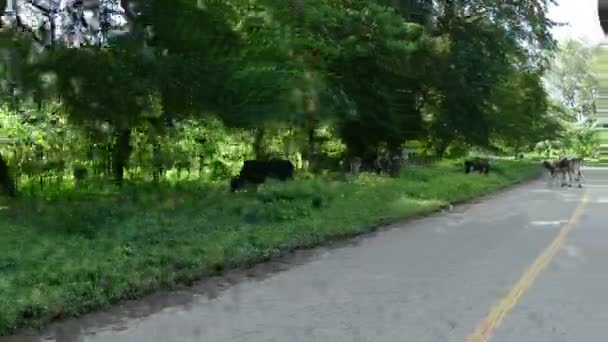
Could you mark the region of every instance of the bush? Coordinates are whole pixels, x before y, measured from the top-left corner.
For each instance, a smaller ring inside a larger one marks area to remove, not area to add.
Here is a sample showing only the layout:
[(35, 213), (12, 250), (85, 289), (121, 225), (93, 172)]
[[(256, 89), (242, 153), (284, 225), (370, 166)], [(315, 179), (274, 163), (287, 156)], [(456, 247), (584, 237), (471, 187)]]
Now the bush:
[(216, 159), (211, 162), (211, 163), (209, 167), (210, 169), (210, 176), (211, 180), (224, 180), (230, 178), (232, 175), (232, 171), (229, 165), (221, 160)]

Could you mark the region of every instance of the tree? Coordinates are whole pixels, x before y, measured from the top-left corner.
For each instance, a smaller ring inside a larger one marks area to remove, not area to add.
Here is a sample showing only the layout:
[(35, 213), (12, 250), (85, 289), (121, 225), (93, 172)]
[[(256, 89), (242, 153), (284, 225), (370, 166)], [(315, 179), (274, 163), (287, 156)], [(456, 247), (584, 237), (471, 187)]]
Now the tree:
[[(157, 115), (158, 109), (154, 108), (156, 98), (153, 66), (140, 56), (139, 51), (125, 47), (115, 47), (111, 49), (99, 49), (95, 47), (73, 49), (58, 48), (43, 57), (30, 71), (34, 75), (52, 75), (52, 86), (49, 90), (37, 89), (38, 92), (45, 92), (48, 97), (59, 96), (63, 109), (74, 124), (87, 129), (98, 129), (105, 124), (109, 125), (109, 131), (114, 137), (113, 147), (112, 170), (117, 183), (122, 184), (124, 168), (132, 150), (129, 142), (132, 129), (142, 124), (149, 114)], [(32, 88), (42, 82), (32, 77)]]
[(505, 79), (501, 81), (493, 95), (491, 102), (494, 106), (488, 119), (491, 130), (491, 140), (500, 146), (509, 149), (516, 155), (525, 150), (531, 150), (538, 142), (551, 139), (562, 134), (563, 128), (559, 121), (551, 115), (550, 106), (542, 79), (542, 75), (538, 72), (533, 72), (518, 70), (514, 70)]
[[(36, 52), (30, 44), (22, 44), (20, 58), (25, 98), (59, 102), (69, 121), (85, 133), (110, 145), (114, 177), (120, 184), (131, 149), (141, 149), (130, 159), (140, 158), (144, 150), (158, 157), (184, 124), (217, 121), (253, 140), (257, 158), (265, 158), (264, 143), (287, 131), (300, 142), (299, 151), (313, 162), (326, 136), (320, 130), (326, 127), (346, 145), (347, 155), (372, 158), (382, 149), (396, 154), (403, 143), (413, 140), (430, 140), (440, 156), (453, 144), (522, 149), (556, 130), (554, 117), (547, 114), (550, 107), (540, 81), (554, 42), (548, 34), (552, 24), (542, 12), (549, 1), (537, 0), (491, 2), (487, 0), (237, 0), (213, 1), (169, 0), (105, 0), (83, 2), (95, 5), (92, 14), (101, 25), (85, 27), (76, 11), (89, 5), (67, 7), (66, 26), (55, 26), (54, 48)], [(85, 40), (69, 49), (64, 42), (65, 28), (79, 26)], [(125, 19), (127, 30), (112, 32), (113, 14)], [(42, 37), (38, 31), (13, 35), (31, 40)], [(110, 4), (117, 7), (116, 13), (103, 9)], [(46, 11), (39, 11), (40, 20), (51, 15)]]
[(47, 1), (33, 0), (11, 0), (0, 4), (0, 11), (8, 12), (3, 26), (14, 27), (28, 34), (29, 38), (41, 46), (52, 48), (57, 45), (76, 47), (83, 45), (101, 45), (106, 43), (109, 35), (125, 29), (126, 21), (125, 11), (120, 4), (125, 1), (113, 0), (51, 0)]
[(550, 56), (545, 52), (555, 50), (556, 42), (551, 33), (551, 29), (557, 24), (547, 17), (549, 5), (556, 4), (556, 0), (507, 0), (503, 1), (485, 0), (441, 0), (436, 2), (435, 8), (437, 15), (437, 31), (444, 34), (450, 32), (453, 24), (463, 21), (473, 24), (480, 21), (490, 21), (495, 27), (509, 32), (510, 36), (527, 51), (527, 62), (530, 67), (543, 69), (546, 65)]
[(453, 19), (451, 23), (449, 51), (445, 57), (441, 59), (435, 75), (436, 85), (439, 94), (436, 98), (437, 104), (437, 111), (432, 118), (430, 128), (438, 155), (442, 155), (451, 143), (458, 140), (463, 140), (468, 143), (481, 146), (489, 146), (492, 127), (489, 121), (494, 105), (491, 101), (497, 85), (508, 75), (513, 67), (513, 55), (518, 54), (517, 45), (506, 31), (489, 22), (480, 20), (473, 23), (465, 20)]
[(534, 73), (542, 73), (546, 65), (546, 57), (553, 48), (554, 42), (550, 34), (553, 23), (545, 17), (544, 9), (550, 1), (538, 0), (521, 2), (513, 1), (489, 2), (485, 0), (447, 0), (438, 2), (436, 8), (437, 14), (436, 25), (433, 31), (437, 37), (444, 37), (447, 47), (447, 53), (437, 56), (436, 68), (433, 77), (434, 87), (437, 91), (432, 98), (430, 121), (430, 138), (438, 155), (443, 155), (449, 145), (453, 142), (460, 141), (477, 146), (490, 146), (495, 123), (500, 121), (493, 118), (497, 104), (492, 102), (497, 99), (494, 95), (498, 88), (513, 72)]
[(276, 16), (286, 18), (284, 23), (294, 31), (293, 38), (294, 54), (307, 61), (305, 65), (315, 71), (328, 91), (319, 97), (325, 99), (324, 108), (335, 109), (332, 114), (340, 137), (348, 147), (349, 153), (353, 155), (368, 155), (374, 153), (380, 145), (385, 144), (394, 151), (406, 140), (417, 136), (422, 132), (419, 99), (422, 87), (421, 72), (415, 65), (416, 54), (423, 48), (423, 27), (412, 23), (408, 24), (394, 9), (371, 1), (316, 1), (305, 2), (286, 2), (283, 7), (274, 5)]
[(132, 129), (146, 122), (157, 124), (173, 120), (181, 120), (195, 116), (213, 115), (221, 117), (227, 124), (241, 127), (256, 125), (268, 120), (261, 114), (276, 113), (286, 93), (285, 71), (273, 65), (272, 60), (253, 60), (251, 51), (255, 48), (262, 50), (251, 37), (236, 30), (234, 26), (236, 9), (216, 2), (201, 9), (191, 2), (156, 0), (139, 4), (140, 14), (131, 18), (132, 33), (109, 39), (108, 49), (90, 45), (72, 49), (58, 47), (53, 51), (45, 51), (30, 69), (30, 88), (42, 93), (40, 75), (53, 74), (53, 85), (46, 90), (54, 88), (54, 96), (59, 96), (72, 121), (83, 127), (96, 127), (102, 124), (109, 124), (115, 136), (113, 149), (114, 175), (118, 183), (122, 182), (123, 168), (130, 155), (129, 138)]
[(594, 106), (598, 91), (598, 82), (592, 70), (591, 66), (596, 48), (584, 46), (579, 40), (568, 40), (560, 46), (552, 62), (551, 67), (548, 71), (545, 78), (548, 91), (552, 100), (560, 104), (568, 111), (569, 121), (581, 123), (593, 117), (595, 111)]
[(595, 110), (599, 86), (598, 81), (592, 70), (593, 58), (596, 52), (596, 48), (587, 46), (577, 40), (569, 40), (561, 44), (552, 61), (551, 67), (546, 74), (544, 79), (550, 100), (553, 104), (555, 118), (560, 124), (563, 129), (563, 134), (556, 135), (550, 140), (557, 140), (563, 148), (561, 153), (573, 153), (587, 157), (594, 156), (599, 143), (594, 131), (595, 125)]

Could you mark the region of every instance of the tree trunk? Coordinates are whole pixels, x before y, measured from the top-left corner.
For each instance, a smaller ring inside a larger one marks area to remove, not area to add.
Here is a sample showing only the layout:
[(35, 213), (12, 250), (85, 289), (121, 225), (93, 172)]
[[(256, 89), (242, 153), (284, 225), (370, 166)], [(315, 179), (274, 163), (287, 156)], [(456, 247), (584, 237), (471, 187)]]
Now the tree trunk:
[(202, 178), (203, 174), (204, 164), (204, 155), (199, 155), (198, 158), (199, 162), (198, 167), (198, 172), (199, 178)]
[(131, 131), (129, 129), (125, 129), (117, 132), (114, 143), (112, 154), (112, 170), (115, 183), (119, 186), (122, 186), (124, 181), (124, 171), (132, 151), (132, 148), (130, 144), (130, 135)]
[(439, 159), (443, 159), (447, 150), (447, 148), (449, 145), (450, 144), (444, 142), (442, 143), (438, 143), (435, 147), (435, 151)]
[(314, 172), (318, 171), (317, 159), (316, 152), (315, 143), (316, 145), (316, 130), (314, 127), (310, 128), (309, 128), (307, 133), (308, 137), (307, 147), (308, 167), (312, 172)]
[(104, 152), (104, 168), (105, 176), (108, 177), (112, 174), (112, 152), (113, 146), (109, 143), (103, 145)]
[(154, 142), (153, 147), (153, 160), (154, 166), (153, 177), (153, 181), (157, 183), (159, 182), (161, 177), (163, 173), (163, 166), (161, 158), (161, 147), (160, 143), (156, 142)]
[(253, 150), (255, 157), (256, 160), (264, 160), (265, 156), (263, 144), (263, 140), (265, 135), (265, 130), (262, 128), (258, 128), (255, 133), (253, 145)]

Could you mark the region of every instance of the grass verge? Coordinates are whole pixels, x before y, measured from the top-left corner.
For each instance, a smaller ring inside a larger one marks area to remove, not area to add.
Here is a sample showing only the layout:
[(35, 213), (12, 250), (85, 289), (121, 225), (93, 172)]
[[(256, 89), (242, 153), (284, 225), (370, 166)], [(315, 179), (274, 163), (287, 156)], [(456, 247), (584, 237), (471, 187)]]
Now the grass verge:
[(50, 195), (45, 199), (25, 198), (15, 202), (0, 204), (0, 335), (8, 335), (23, 327), (39, 327), (55, 319), (79, 315), (123, 299), (138, 298), (156, 289), (186, 284), (229, 268), (245, 266), (272, 258), (283, 252), (371, 231), (380, 224), (432, 212), (449, 203), (464, 201), (539, 175), (541, 170), (535, 162), (497, 161), (490, 175), (462, 174), (461, 162), (445, 161), (428, 167), (406, 169), (399, 178), (364, 175), (348, 180), (333, 180), (328, 177), (266, 184), (256, 193), (228, 194), (225, 188), (205, 188), (192, 183), (170, 186), (140, 187), (123, 190), (121, 194), (67, 191)]

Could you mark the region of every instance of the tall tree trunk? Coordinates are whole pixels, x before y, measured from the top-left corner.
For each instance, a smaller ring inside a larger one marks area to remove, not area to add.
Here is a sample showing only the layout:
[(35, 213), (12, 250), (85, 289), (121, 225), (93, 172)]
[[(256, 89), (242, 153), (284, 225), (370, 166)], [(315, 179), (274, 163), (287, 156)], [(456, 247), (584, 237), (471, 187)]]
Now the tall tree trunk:
[(309, 169), (314, 172), (317, 168), (316, 161), (316, 151), (315, 146), (316, 140), (315, 131), (316, 131), (314, 127), (308, 129), (308, 152), (307, 150), (308, 157), (308, 161)]
[(159, 142), (155, 141), (153, 145), (153, 161), (154, 165), (153, 178), (154, 182), (159, 183), (160, 179), (163, 174), (163, 166), (161, 152), (161, 146)]
[(443, 159), (447, 150), (449, 143), (444, 142), (440, 142), (442, 143), (438, 143), (435, 147), (435, 150), (436, 154), (439, 159)]
[(199, 178), (202, 178), (203, 174), (204, 166), (204, 154), (203, 156), (202, 154), (198, 156), (198, 174)]
[(113, 152), (112, 154), (113, 147), (111, 143), (106, 143), (108, 144), (103, 144), (104, 156), (104, 170), (105, 176), (109, 178), (112, 173), (112, 158)]
[(130, 134), (132, 132), (128, 129), (124, 129), (117, 132), (114, 143), (112, 154), (112, 170), (115, 183), (119, 186), (122, 186), (124, 181), (124, 171), (132, 151), (132, 148), (130, 144)]
[(265, 130), (262, 128), (258, 128), (255, 132), (254, 140), (253, 145), (253, 150), (255, 157), (256, 160), (264, 160), (266, 156), (265, 155), (264, 150), (263, 141), (265, 134)]

